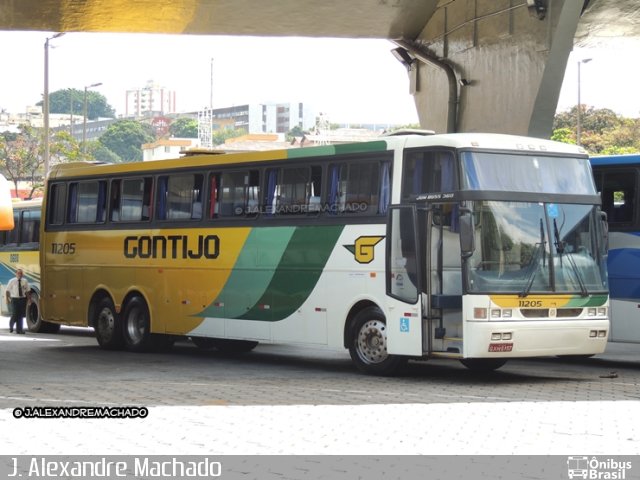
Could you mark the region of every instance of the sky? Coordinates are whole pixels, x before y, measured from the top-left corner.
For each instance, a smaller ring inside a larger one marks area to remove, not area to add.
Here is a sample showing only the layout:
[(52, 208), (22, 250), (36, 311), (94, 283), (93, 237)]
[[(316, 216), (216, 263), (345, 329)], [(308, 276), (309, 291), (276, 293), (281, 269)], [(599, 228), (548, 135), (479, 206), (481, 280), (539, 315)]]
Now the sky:
[[(117, 114), (125, 114), (125, 90), (140, 88), (151, 80), (176, 93), (177, 112), (196, 111), (209, 105), (213, 90), (213, 108), (250, 103), (302, 101), (311, 105), (315, 111), (325, 113), (333, 123), (411, 124), (418, 120), (405, 68), (389, 53), (395, 46), (387, 40), (294, 38), (82, 33), (68, 33), (50, 42), (49, 63), (49, 92), (69, 88), (83, 90), (88, 84), (103, 83), (94, 90), (104, 95)], [(634, 61), (639, 43), (619, 41), (604, 43), (595, 48), (575, 48), (569, 59), (558, 110), (566, 110), (577, 103), (577, 63), (586, 57), (593, 60), (581, 66), (581, 103), (601, 108), (610, 108), (623, 116), (640, 117), (640, 94), (629, 82), (640, 77), (640, 63)], [(44, 80), (44, 41), (52, 32), (4, 32), (0, 33), (2, 64), (0, 70), (0, 108), (12, 112), (21, 112), (41, 99)]]

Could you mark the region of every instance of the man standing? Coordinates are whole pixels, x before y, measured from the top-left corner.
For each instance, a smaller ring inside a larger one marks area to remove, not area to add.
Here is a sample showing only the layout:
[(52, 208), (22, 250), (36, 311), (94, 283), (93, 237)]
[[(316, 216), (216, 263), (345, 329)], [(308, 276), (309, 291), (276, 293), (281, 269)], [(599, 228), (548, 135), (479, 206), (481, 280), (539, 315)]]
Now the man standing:
[(11, 334), (15, 323), (17, 334), (24, 334), (23, 325), (23, 319), (25, 315), (26, 307), (28, 299), (30, 296), (30, 290), (28, 282), (23, 276), (23, 270), (19, 268), (16, 271), (16, 277), (11, 279), (8, 283), (6, 289), (6, 294), (7, 304), (11, 306), (10, 332)]

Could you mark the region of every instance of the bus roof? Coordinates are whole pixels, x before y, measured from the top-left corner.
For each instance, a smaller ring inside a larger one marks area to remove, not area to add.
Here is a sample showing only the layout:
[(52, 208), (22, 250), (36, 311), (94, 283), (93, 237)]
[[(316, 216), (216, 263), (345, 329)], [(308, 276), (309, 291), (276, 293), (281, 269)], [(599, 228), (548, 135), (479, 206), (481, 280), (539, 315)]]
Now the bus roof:
[(204, 152), (174, 159), (112, 164), (100, 164), (85, 162), (62, 163), (53, 167), (49, 176), (50, 180), (62, 176), (77, 176), (112, 173), (125, 171), (133, 173), (183, 167), (187, 165), (191, 167), (237, 164), (349, 154), (380, 152), (403, 147), (411, 148), (424, 147), (444, 147), (460, 149), (477, 149), (544, 152), (549, 153), (554, 152), (562, 154), (586, 155), (586, 151), (580, 147), (548, 140), (511, 135), (479, 133), (462, 133), (456, 134), (425, 135), (421, 134), (386, 136), (373, 141), (268, 151), (223, 153), (219, 151)]
[(591, 158), (591, 162), (593, 166), (613, 165), (619, 165), (640, 164), (640, 154), (626, 154), (622, 155), (613, 155), (593, 157)]

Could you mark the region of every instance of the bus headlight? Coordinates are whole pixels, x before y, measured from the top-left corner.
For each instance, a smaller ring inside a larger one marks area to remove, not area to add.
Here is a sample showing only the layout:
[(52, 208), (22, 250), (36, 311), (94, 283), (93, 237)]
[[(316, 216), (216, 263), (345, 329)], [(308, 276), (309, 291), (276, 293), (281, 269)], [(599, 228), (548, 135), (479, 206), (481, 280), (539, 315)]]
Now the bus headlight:
[(607, 314), (607, 308), (605, 307), (599, 307), (598, 309), (597, 307), (597, 312), (598, 316), (606, 316)]
[(477, 319), (487, 319), (487, 309), (485, 308), (476, 307), (475, 309), (474, 307), (474, 318)]
[(597, 313), (597, 309), (593, 307), (589, 307), (587, 310), (587, 315), (590, 316), (596, 316)]
[(508, 318), (512, 318), (512, 309), (491, 309), (491, 319)]

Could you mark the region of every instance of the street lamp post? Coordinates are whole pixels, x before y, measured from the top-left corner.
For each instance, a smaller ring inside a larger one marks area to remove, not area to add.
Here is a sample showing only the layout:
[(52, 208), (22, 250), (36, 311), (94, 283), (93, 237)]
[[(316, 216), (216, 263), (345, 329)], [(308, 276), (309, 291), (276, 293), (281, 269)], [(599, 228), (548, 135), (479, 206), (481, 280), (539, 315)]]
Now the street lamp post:
[(60, 32), (50, 37), (46, 38), (44, 46), (44, 84), (43, 107), (44, 146), (44, 162), (44, 175), (45, 179), (49, 170), (50, 151), (49, 138), (49, 89), (48, 80), (49, 61), (48, 57), (49, 53), (49, 41), (58, 38), (64, 34), (64, 32)]
[(576, 142), (579, 147), (581, 144), (581, 117), (582, 113), (581, 98), (581, 64), (590, 62), (592, 58), (583, 59), (578, 61), (577, 65), (578, 69), (578, 102), (577, 109)]
[(82, 148), (82, 152), (86, 152), (86, 135), (87, 113), (87, 93), (88, 89), (100, 86), (103, 84), (99, 82), (84, 87), (84, 93), (83, 116), (84, 116), (83, 123)]

